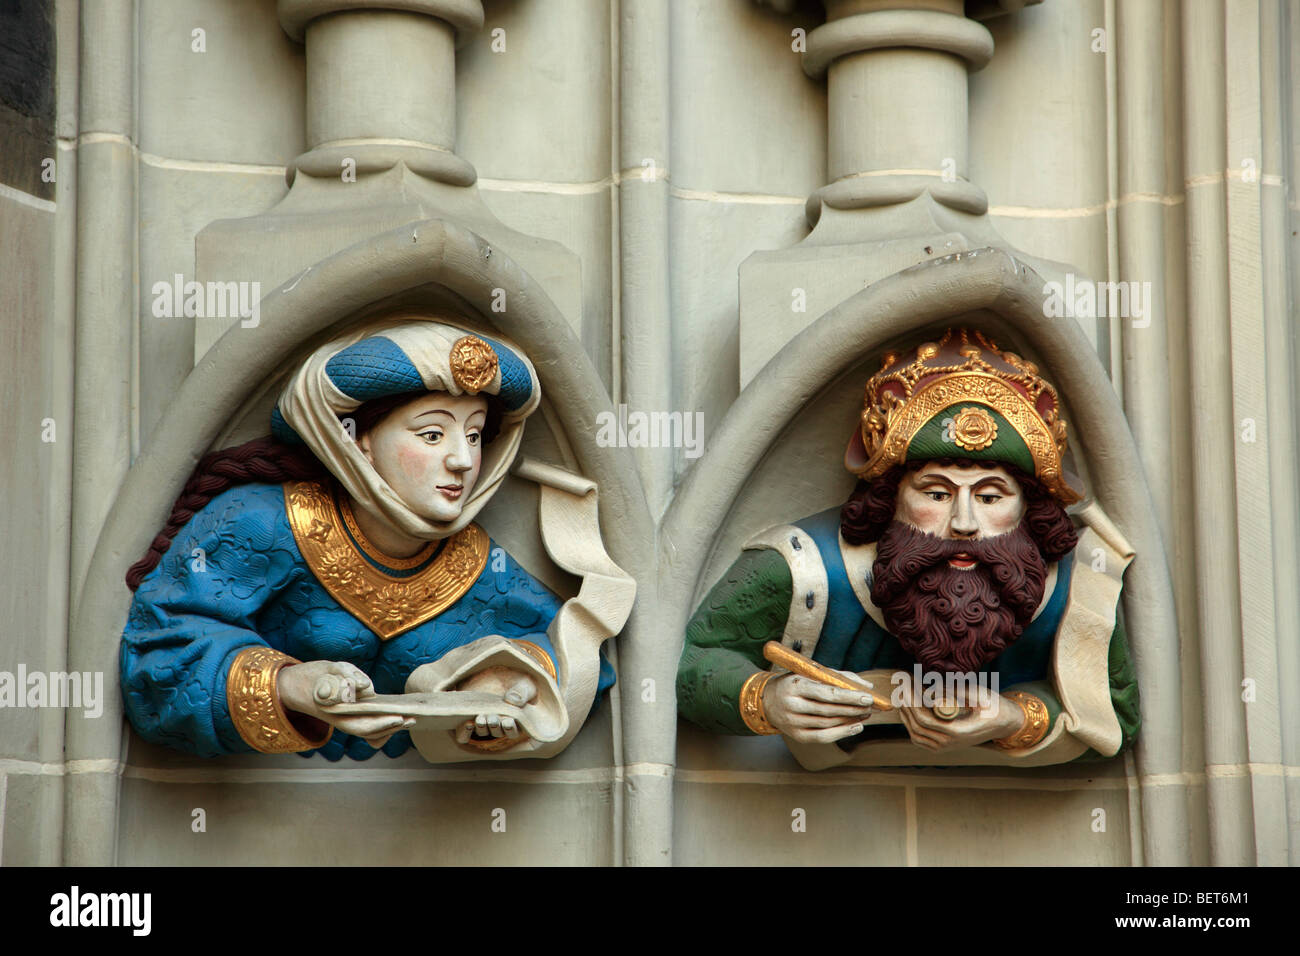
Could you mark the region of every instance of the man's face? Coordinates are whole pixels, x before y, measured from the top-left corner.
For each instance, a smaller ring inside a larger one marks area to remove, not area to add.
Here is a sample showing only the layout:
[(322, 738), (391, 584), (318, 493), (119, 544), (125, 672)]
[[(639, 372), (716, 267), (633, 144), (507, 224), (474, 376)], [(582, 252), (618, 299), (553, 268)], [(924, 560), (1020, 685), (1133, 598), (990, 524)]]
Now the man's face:
[(1044, 593), (1047, 565), (1023, 521), (1027, 505), (1021, 486), (1003, 466), (979, 464), (963, 466), (928, 463), (903, 475), (896, 493), (894, 520), (878, 542), (870, 594), (904, 649), (928, 669), (943, 671), (975, 671), (986, 665), (1015, 640), (1033, 616)]
[[(959, 540), (981, 540), (1009, 532), (1018, 526), (1025, 512), (1025, 500), (1018, 482), (1000, 465), (973, 464), (969, 466), (945, 465), (931, 463), (906, 473), (900, 483), (896, 501), (895, 520), (940, 538)], [(973, 568), (973, 562), (966, 562), (965, 568)]]

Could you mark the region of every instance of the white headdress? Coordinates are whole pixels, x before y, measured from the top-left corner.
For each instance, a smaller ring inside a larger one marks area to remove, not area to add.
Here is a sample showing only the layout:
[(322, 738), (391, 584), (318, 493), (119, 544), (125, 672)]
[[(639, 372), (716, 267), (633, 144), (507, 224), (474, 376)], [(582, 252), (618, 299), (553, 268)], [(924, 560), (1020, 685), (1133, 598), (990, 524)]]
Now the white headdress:
[[(445, 538), (467, 526), (500, 486), (515, 458), (522, 440), (523, 422), (540, 403), (540, 385), (531, 363), (517, 347), (441, 320), (390, 319), (359, 328), (317, 349), (289, 380), (272, 414), (272, 434), (284, 441), (306, 444), (356, 502), (407, 534), (426, 539)], [(503, 413), (499, 433), (484, 449), (481, 472), (458, 517), (449, 523), (431, 520), (413, 512), (378, 473), (339, 420), (369, 400), (422, 390), (498, 396)]]

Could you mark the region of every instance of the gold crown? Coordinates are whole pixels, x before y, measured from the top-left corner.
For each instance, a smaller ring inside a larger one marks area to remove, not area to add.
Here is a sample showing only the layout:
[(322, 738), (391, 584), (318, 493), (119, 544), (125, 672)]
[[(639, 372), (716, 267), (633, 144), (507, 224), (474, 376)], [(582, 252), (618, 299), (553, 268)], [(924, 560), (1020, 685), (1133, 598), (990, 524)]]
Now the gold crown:
[[(866, 462), (849, 470), (868, 480), (906, 461), (911, 438), (938, 413), (962, 402), (977, 402), (996, 410), (1014, 428), (1029, 450), (1036, 476), (1057, 499), (1068, 505), (1081, 497), (1066, 481), (1061, 466), (1067, 446), (1067, 425), (1060, 415), (1060, 400), (1055, 388), (1038, 374), (1037, 365), (1011, 352), (1002, 351), (979, 330), (948, 329), (938, 342), (924, 342), (912, 353), (886, 352), (880, 370), (866, 383), (861, 418), (861, 437)], [(957, 412), (963, 432), (953, 438), (956, 448), (974, 448), (965, 432), (979, 429), (978, 448), (988, 448), (998, 436), (995, 424), (974, 415), (975, 409), (964, 408)], [(982, 434), (992, 424), (992, 434)]]

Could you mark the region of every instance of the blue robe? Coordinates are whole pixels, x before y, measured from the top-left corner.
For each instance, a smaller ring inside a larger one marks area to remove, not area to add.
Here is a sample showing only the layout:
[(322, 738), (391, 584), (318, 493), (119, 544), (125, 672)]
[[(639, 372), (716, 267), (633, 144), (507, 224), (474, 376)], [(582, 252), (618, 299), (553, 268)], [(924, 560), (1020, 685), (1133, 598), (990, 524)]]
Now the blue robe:
[[(300, 553), (287, 514), (281, 485), (245, 484), (216, 496), (180, 530), (167, 553), (136, 590), (121, 644), (121, 682), (127, 716), (138, 733), (148, 741), (205, 757), (254, 751), (236, 731), (226, 700), (226, 682), (232, 661), (245, 647), (267, 646), (302, 661), (328, 660), (352, 663), (370, 677), (378, 694), (402, 693), (411, 671), (481, 637), (495, 634), (536, 643), (556, 662), (546, 631), (563, 602), (490, 540), (488, 563), (470, 588), (440, 615), (385, 641), (342, 607), (317, 580)], [(337, 731), (318, 752), (328, 759), (367, 759), (378, 752), (362, 740)], [(390, 756), (399, 756), (411, 746), (409, 732), (396, 733), (381, 749)], [(602, 653), (597, 701), (616, 677)]]

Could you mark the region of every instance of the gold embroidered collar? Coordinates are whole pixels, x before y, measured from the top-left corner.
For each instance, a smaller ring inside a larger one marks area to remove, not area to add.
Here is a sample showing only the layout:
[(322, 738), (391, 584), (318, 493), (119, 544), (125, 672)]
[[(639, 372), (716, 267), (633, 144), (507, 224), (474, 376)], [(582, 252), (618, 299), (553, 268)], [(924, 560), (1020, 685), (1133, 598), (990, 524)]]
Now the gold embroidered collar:
[[(489, 538), (486, 532), (472, 523), (447, 539), (441, 551), (423, 568), (407, 576), (389, 575), (366, 560), (361, 551), (365, 538), (352, 539), (342, 524), (353, 516), (337, 504), (330, 490), (317, 481), (297, 481), (284, 484), (286, 513), (297, 545), (310, 570), (329, 594), (345, 609), (385, 641), (438, 616), (470, 589), (487, 564)], [(437, 542), (410, 559), (395, 559), (369, 551), (384, 564), (394, 568), (413, 567), (426, 560)]]

